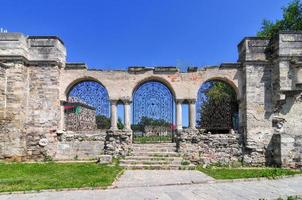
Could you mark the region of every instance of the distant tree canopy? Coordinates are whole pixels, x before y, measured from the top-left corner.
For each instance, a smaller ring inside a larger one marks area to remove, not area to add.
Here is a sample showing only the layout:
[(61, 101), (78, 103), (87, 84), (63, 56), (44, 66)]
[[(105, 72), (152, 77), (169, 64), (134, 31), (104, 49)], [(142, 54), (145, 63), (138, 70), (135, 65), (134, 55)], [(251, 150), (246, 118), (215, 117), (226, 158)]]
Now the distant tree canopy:
[(269, 20), (263, 20), (261, 29), (257, 34), (257, 36), (261, 37), (265, 37), (272, 38), (277, 35), (280, 31), (297, 31), (302, 30), (302, 5), (300, 1), (301, 0), (295, 0), (291, 2), (287, 5), (288, 6), (282, 8), (283, 14), (283, 18), (274, 22), (273, 22)]
[(111, 123), (110, 119), (103, 115), (98, 115), (97, 117), (96, 115), (96, 120), (97, 128), (100, 129), (109, 129), (111, 124)]
[(136, 124), (132, 125), (132, 130), (135, 131), (144, 131), (144, 127), (147, 126), (160, 126), (169, 127), (170, 125), (171, 124), (163, 119), (154, 119), (144, 116), (143, 116), (138, 124)]
[(229, 85), (221, 81), (211, 81), (212, 83), (212, 87), (208, 88), (210, 89), (206, 91), (206, 96), (210, 99), (208, 100), (215, 101), (219, 101), (225, 98), (232, 99), (236, 99), (236, 93), (233, 88)]

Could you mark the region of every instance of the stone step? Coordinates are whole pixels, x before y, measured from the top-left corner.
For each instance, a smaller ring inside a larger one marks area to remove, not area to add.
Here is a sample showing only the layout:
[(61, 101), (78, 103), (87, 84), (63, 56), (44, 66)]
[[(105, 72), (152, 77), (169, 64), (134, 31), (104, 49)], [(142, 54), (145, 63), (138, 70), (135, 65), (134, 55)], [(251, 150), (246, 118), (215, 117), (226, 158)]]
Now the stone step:
[(181, 164), (181, 161), (183, 160), (122, 160), (121, 159), (120, 164), (133, 164), (138, 165), (136, 164), (151, 165), (157, 164), (160, 165), (164, 165), (177, 164)]
[(163, 152), (151, 151), (141, 152), (143, 151), (134, 152), (136, 151), (132, 152), (131, 151), (130, 155), (137, 156), (145, 156), (160, 157), (179, 157), (180, 155), (179, 153), (175, 152)]
[(181, 162), (182, 158), (180, 157), (161, 157), (145, 156), (127, 156), (122, 160), (163, 160), (167, 161), (180, 160)]
[(158, 164), (150, 165), (139, 164), (135, 165), (131, 164), (121, 164), (119, 165), (127, 169), (142, 169), (159, 170), (193, 170), (197, 167), (196, 166), (191, 164), (191, 165), (159, 165)]
[(132, 152), (176, 152), (176, 148), (139, 148), (135, 147), (137, 148), (132, 148)]
[(143, 147), (141, 148), (150, 147), (154, 148), (167, 147), (176, 147), (176, 144), (174, 143), (148, 143), (146, 144), (132, 144), (132, 147)]

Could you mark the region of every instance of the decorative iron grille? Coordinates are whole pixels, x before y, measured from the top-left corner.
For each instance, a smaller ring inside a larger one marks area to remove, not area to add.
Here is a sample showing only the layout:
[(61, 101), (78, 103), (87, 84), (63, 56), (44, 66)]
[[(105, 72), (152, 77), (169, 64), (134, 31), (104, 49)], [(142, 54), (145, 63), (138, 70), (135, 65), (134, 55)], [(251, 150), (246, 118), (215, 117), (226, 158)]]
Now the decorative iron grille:
[(153, 119), (162, 119), (172, 124), (173, 122), (173, 115), (174, 99), (172, 94), (170, 90), (163, 84), (159, 82), (155, 81), (151, 81), (143, 84), (134, 92), (133, 99), (133, 124), (137, 124), (141, 121), (142, 117), (147, 117)]
[(99, 83), (95, 81), (83, 81), (74, 85), (69, 92), (67, 96), (67, 101), (70, 102), (77, 102), (85, 104), (92, 107), (96, 109), (96, 115), (102, 115), (108, 117), (109, 117), (110, 113), (109, 112), (109, 104), (110, 106), (108, 93), (105, 87)]
[(174, 97), (169, 88), (160, 82), (156, 81), (149, 81), (139, 86), (133, 95), (133, 123), (132, 128), (134, 132), (134, 142), (138, 141), (160, 142), (171, 141), (173, 137), (174, 108), (175, 104), (174, 101)]

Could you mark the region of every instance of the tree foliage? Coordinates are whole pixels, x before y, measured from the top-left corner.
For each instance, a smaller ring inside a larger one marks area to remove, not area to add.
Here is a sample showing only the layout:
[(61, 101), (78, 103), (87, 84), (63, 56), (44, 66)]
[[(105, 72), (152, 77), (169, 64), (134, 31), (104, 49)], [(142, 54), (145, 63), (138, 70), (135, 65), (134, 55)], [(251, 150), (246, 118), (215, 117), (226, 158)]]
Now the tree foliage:
[(265, 37), (272, 38), (277, 35), (280, 31), (297, 31), (302, 30), (302, 5), (300, 1), (301, 0), (294, 0), (287, 5), (287, 6), (282, 8), (283, 14), (283, 18), (274, 22), (269, 20), (263, 20), (261, 29), (257, 34), (257, 36), (261, 37)]
[(103, 115), (98, 115), (97, 117), (96, 115), (96, 120), (97, 128), (100, 129), (109, 129), (111, 124), (111, 123), (110, 119)]
[(124, 129), (125, 126), (124, 125), (120, 117), (118, 119), (117, 125), (118, 129)]
[(200, 127), (213, 130), (226, 130), (232, 127), (232, 115), (237, 112), (238, 106), (237, 102), (236, 93), (234, 89), (228, 84), (221, 81), (209, 81), (210, 86), (204, 92), (206, 97), (204, 101), (200, 110), (201, 112), (201, 117), (198, 122)]
[(132, 125), (132, 130), (135, 131), (144, 131), (144, 127), (147, 126), (158, 126), (169, 127), (170, 125), (170, 123), (162, 119), (154, 119), (144, 116), (143, 116), (138, 124), (134, 125)]

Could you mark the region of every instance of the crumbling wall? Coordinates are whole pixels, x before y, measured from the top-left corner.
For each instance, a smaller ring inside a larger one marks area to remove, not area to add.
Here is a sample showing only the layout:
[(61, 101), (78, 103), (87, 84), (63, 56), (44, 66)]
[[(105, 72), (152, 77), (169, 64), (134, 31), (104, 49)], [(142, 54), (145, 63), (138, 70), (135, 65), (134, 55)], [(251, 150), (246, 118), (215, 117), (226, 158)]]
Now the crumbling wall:
[(202, 129), (198, 130), (192, 129), (185, 129), (177, 132), (177, 144), (178, 150), (184, 157), (192, 162), (199, 164), (204, 164), (206, 165), (211, 164), (215, 164), (228, 165), (237, 164), (242, 162), (242, 139), (241, 135), (235, 132), (232, 132), (228, 134), (212, 134)]
[(71, 131), (67, 131), (63, 133), (57, 133), (58, 135), (56, 138), (57, 142), (53, 148), (54, 148), (52, 152), (51, 158), (55, 160), (86, 160), (95, 159), (100, 155), (104, 154), (104, 148), (105, 142), (106, 132), (101, 130), (96, 130), (94, 131), (77, 131), (75, 132)]

